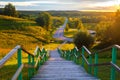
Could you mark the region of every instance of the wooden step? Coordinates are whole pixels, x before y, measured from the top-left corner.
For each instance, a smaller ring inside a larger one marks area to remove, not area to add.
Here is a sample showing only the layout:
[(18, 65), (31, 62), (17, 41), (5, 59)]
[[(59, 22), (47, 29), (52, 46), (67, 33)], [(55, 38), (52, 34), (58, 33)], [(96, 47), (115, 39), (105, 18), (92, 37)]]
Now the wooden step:
[(57, 77), (59, 78), (33, 78), (30, 80), (101, 80), (93, 77), (65, 77), (67, 78), (61, 77)]
[(37, 74), (33, 76), (34, 77), (30, 79), (33, 80), (99, 80), (98, 78), (94, 77), (86, 72), (84, 68), (79, 65), (76, 65), (74, 62), (65, 60), (61, 58), (60, 57), (57, 51), (51, 51), (51, 57), (45, 64), (40, 67)]

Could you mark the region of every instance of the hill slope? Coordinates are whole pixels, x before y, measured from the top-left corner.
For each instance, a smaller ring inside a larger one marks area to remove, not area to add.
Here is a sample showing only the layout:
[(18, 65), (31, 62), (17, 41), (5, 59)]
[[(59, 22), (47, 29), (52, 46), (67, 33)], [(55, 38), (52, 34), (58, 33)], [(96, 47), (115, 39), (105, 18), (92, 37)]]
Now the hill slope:
[(43, 43), (47, 43), (48, 41), (49, 32), (46, 31), (46, 30), (39, 26), (37, 26), (36, 22), (27, 20), (25, 19), (16, 18), (12, 17), (4, 16), (0, 15), (0, 48), (12, 48), (17, 45), (19, 44), (22, 45), (27, 48), (31, 46), (41, 45)]

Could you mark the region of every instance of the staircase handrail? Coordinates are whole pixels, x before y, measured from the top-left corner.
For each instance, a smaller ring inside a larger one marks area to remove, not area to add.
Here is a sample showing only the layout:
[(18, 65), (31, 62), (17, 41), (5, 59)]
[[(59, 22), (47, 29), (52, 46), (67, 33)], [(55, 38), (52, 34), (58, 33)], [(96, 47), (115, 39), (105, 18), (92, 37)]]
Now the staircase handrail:
[[(100, 50), (94, 53), (92, 53), (89, 49), (84, 46), (83, 45), (81, 49), (82, 49), (81, 55), (80, 53), (80, 50), (76, 47), (73, 49), (72, 49), (70, 54), (66, 54), (69, 55), (74, 55), (74, 59), (77, 64), (77, 59), (81, 56), (82, 58), (82, 65), (84, 68), (84, 62), (86, 62), (89, 67), (88, 72), (91, 73), (92, 72), (91, 69), (92, 71), (91, 67), (94, 66), (94, 76), (96, 76), (97, 78), (98, 74), (98, 66), (103, 66), (108, 65), (112, 66), (111, 71), (111, 80), (115, 80), (115, 75), (116, 77), (115, 72), (116, 69), (119, 73), (120, 71), (120, 67), (116, 64), (117, 50), (117, 49), (120, 50), (120, 46), (115, 44), (115, 45), (110, 46), (106, 48)], [(112, 60), (109, 62), (102, 63), (98, 63), (98, 54), (105, 51), (110, 50), (112, 47)], [(92, 63), (92, 55), (95, 55), (95, 63)], [(89, 58), (89, 59), (88, 61), (84, 54), (86, 53), (84, 52), (86, 52)], [(64, 54), (65, 50), (64, 52), (62, 51), (61, 51), (61, 54)], [(76, 55), (76, 53), (79, 53), (80, 55)], [(69, 58), (66, 57), (68, 57), (70, 56), (65, 57), (67, 58), (67, 59), (71, 59)]]
[[(23, 67), (34, 68), (31, 70), (30, 68), (28, 71), (28, 76), (29, 78), (33, 76), (31, 75), (33, 75), (35, 70), (33, 69), (39, 67), (41, 63), (45, 62), (47, 60), (48, 56), (47, 57), (48, 51), (46, 51), (43, 47), (44, 51), (40, 50), (40, 49), (37, 45), (36, 49), (35, 49), (33, 54), (28, 51), (23, 47), (19, 45), (18, 45), (10, 51), (7, 55), (0, 60), (0, 69), (5, 66), (3, 65), (8, 61), (9, 61), (10, 58), (15, 54), (16, 54), (17, 51), (17, 54), (18, 58), (17, 56), (18, 61), (17, 59), (18, 63), (18, 68), (15, 73), (11, 79), (12, 80), (18, 80), (16, 79), (21, 80), (22, 80), (22, 71)], [(22, 63), (22, 51), (24, 51), (27, 55), (28, 53), (28, 64), (26, 64)], [(36, 62), (35, 60), (36, 57)]]

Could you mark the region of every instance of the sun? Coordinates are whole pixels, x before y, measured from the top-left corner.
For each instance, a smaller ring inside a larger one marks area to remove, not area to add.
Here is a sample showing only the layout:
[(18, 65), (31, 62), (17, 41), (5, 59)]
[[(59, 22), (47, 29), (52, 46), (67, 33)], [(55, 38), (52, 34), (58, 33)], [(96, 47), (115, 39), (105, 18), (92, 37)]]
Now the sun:
[(120, 9), (120, 0), (116, 0), (115, 3), (117, 9)]

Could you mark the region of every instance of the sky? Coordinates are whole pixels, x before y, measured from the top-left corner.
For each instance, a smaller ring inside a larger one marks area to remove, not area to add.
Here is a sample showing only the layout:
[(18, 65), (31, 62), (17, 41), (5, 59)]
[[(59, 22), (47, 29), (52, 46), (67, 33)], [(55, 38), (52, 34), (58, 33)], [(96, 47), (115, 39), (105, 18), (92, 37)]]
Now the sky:
[(111, 11), (117, 11), (115, 10), (119, 7), (120, 1), (120, 0), (0, 0), (0, 8), (3, 8), (6, 4), (11, 3), (15, 6), (17, 10), (40, 10), (44, 11), (49, 10), (71, 10), (86, 11), (108, 11), (106, 12)]

